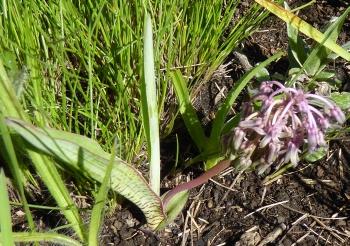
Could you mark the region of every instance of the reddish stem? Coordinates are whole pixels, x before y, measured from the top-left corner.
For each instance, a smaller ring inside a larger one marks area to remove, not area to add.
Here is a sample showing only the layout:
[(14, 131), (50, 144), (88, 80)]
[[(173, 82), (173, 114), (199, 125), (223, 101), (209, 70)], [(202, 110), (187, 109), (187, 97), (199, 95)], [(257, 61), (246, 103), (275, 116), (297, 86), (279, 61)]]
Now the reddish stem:
[(171, 198), (178, 193), (187, 190), (194, 188), (204, 183), (205, 183), (211, 178), (215, 176), (230, 166), (231, 162), (230, 160), (225, 160), (221, 161), (216, 165), (204, 173), (200, 176), (188, 182), (179, 185), (174, 188), (167, 193), (164, 197), (163, 202), (163, 206), (166, 207)]

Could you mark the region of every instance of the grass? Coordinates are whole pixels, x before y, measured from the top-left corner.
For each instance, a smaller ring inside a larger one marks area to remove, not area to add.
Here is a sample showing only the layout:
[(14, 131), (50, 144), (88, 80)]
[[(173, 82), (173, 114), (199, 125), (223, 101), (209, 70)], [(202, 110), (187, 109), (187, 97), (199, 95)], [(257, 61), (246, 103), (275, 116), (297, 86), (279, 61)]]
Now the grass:
[[(4, 27), (0, 31), (0, 46), (2, 59), (12, 64), (4, 64), (9, 69), (14, 69), (16, 62), (19, 70), (25, 65), (30, 73), (25, 85), (24, 106), (30, 113), (30, 118), (40, 124), (49, 124), (54, 127), (84, 135), (100, 141), (107, 150), (112, 147), (114, 137), (118, 138), (124, 149), (121, 154), (123, 158), (130, 161), (139, 153), (144, 141), (140, 111), (140, 83), (142, 75), (143, 19), (143, 2), (134, 0), (132, 4), (126, 4), (122, 1), (107, 2), (101, 0), (83, 4), (79, 1), (69, 1), (64, 0), (54, 3), (38, 4), (34, 1), (19, 2), (15, 1), (3, 1), (4, 14), (0, 20), (0, 25)], [(194, 78), (190, 84), (195, 85), (203, 81), (203, 77), (208, 78), (230, 53), (253, 29), (261, 21), (263, 16), (256, 6), (249, 11), (232, 25), (232, 19), (239, 1), (234, 1), (226, 6), (222, 0), (210, 1), (197, 1), (193, 6), (189, 1), (155, 1), (151, 6), (147, 6), (153, 16), (155, 57), (159, 98), (159, 113), (163, 114), (164, 104), (170, 86), (169, 71), (179, 66), (184, 75)], [(4, 58), (4, 53), (11, 57), (10, 61)], [(224, 39), (224, 32), (229, 32), (228, 38)]]
[[(218, 66), (221, 65), (238, 44), (253, 31), (266, 15), (255, 4), (238, 19), (233, 19), (240, 1), (196, 1), (184, 0), (147, 2), (138, 0), (126, 3), (120, 0), (112, 1), (99, 0), (86, 2), (61, 0), (54, 2), (19, 1), (5, 0), (0, 4), (2, 11), (0, 19), (0, 62), (1, 105), (0, 112), (2, 118), (10, 116), (34, 123), (39, 126), (48, 126), (90, 137), (99, 142), (106, 151), (111, 150), (116, 138), (120, 146), (116, 155), (130, 162), (142, 157), (139, 163), (146, 158), (142, 149), (145, 145), (144, 123), (140, 111), (141, 106), (140, 89), (143, 76), (143, 29), (144, 7), (148, 10), (152, 16), (158, 108), (160, 119), (170, 118), (170, 123), (177, 113), (166, 110), (164, 105), (171, 90), (171, 72), (178, 68), (184, 76), (191, 78), (185, 86), (192, 90), (208, 80)], [(40, 176), (52, 195), (68, 221), (81, 241), (86, 242), (87, 235), (78, 210), (71, 198), (64, 181), (53, 160), (43, 155), (29, 151), (28, 155), (32, 161), (36, 173)], [(2, 119), (1, 137), (8, 148), (0, 154), (5, 158), (17, 185), (22, 188), (29, 181), (35, 183), (27, 165), (17, 163), (18, 151), (22, 146), (21, 142), (12, 143), (6, 134), (6, 128)], [(19, 187), (25, 209), (29, 210), (24, 194)], [(50, 235), (50, 240), (61, 236), (54, 234)], [(38, 236), (43, 234), (32, 234), (36, 241)], [(172, 129), (165, 124), (162, 129)], [(30, 213), (26, 214), (31, 225)], [(29, 240), (26, 234), (22, 240)], [(20, 235), (15, 234), (16, 242)], [(102, 188), (100, 197), (104, 197)]]

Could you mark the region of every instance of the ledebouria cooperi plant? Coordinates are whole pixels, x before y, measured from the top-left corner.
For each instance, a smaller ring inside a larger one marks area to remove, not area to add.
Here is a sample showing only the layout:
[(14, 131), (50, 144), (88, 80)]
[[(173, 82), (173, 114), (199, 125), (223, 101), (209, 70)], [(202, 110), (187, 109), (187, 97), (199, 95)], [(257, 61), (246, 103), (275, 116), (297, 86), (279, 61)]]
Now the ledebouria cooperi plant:
[[(299, 155), (306, 146), (310, 154), (320, 148), (326, 148), (327, 144), (324, 138), (325, 132), (333, 123), (337, 123), (341, 124), (345, 122), (345, 115), (338, 106), (328, 98), (316, 94), (306, 93), (300, 89), (286, 87), (278, 81), (268, 81), (262, 83), (257, 93), (253, 96), (251, 101), (244, 104), (241, 121), (228, 138), (225, 139), (225, 144), (227, 149), (233, 158), (237, 160), (240, 167), (245, 169), (251, 166), (256, 166), (260, 174), (273, 164), (279, 166), (286, 163), (292, 163), (295, 167), (299, 161)], [(254, 111), (254, 107), (260, 102), (261, 106), (259, 111)]]
[[(224, 151), (229, 155), (229, 160), (224, 160), (197, 178), (186, 183), (181, 184), (166, 194), (163, 200), (165, 206), (174, 195), (184, 190), (188, 190), (206, 182), (211, 178), (230, 166), (231, 160), (236, 166), (244, 170), (250, 167), (257, 167), (260, 174), (266, 171), (272, 164), (276, 164), (276, 169), (283, 164), (290, 163), (295, 166), (299, 163), (299, 155), (306, 147), (310, 153), (322, 148), (326, 148), (327, 144), (324, 138), (326, 130), (334, 123), (343, 124), (346, 119), (344, 114), (336, 104), (326, 97), (310, 93), (306, 93), (300, 89), (285, 87), (282, 83), (275, 81), (268, 81), (262, 83), (257, 93), (253, 96), (251, 101), (244, 104), (241, 119), (237, 127), (230, 133), (223, 138), (223, 145)], [(259, 108), (259, 110), (254, 110), (254, 108)]]

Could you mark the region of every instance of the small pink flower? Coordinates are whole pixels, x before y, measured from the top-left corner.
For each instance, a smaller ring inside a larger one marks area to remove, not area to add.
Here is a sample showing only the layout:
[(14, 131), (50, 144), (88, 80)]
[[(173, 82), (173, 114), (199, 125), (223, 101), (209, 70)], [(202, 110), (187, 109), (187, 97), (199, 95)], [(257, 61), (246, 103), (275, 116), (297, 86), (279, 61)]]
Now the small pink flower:
[[(325, 97), (305, 92), (299, 89), (286, 87), (278, 81), (267, 81), (262, 83), (259, 89), (250, 102), (244, 103), (244, 111), (240, 122), (234, 130), (233, 139), (233, 146), (229, 147), (229, 151), (234, 152), (234, 156), (240, 155), (242, 160), (245, 160), (244, 167), (248, 167), (247, 162), (257, 166), (259, 170), (263, 172), (268, 167), (275, 163), (279, 166), (285, 163), (292, 163), (295, 167), (300, 159), (299, 155), (303, 150), (304, 142), (310, 153), (327, 145), (324, 138), (325, 132), (334, 123), (343, 124), (347, 118), (338, 106), (329, 99)], [(260, 111), (253, 112), (253, 106), (259, 100), (262, 104)]]

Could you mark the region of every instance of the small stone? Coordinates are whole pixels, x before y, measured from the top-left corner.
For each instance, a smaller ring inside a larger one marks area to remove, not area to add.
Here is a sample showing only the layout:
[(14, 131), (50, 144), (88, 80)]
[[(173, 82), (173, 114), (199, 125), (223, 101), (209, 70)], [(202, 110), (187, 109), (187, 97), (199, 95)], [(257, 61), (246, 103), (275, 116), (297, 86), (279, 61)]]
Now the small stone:
[(117, 220), (113, 223), (113, 224), (116, 229), (119, 230), (122, 228), (123, 224), (123, 223)]
[(281, 224), (285, 222), (285, 217), (281, 216), (278, 216), (277, 219), (278, 224)]
[(22, 217), (26, 214), (21, 210), (19, 210), (14, 213), (19, 217)]
[(128, 227), (134, 227), (135, 223), (134, 219), (126, 219), (126, 223)]
[(219, 200), (219, 195), (220, 195), (218, 190), (215, 190), (214, 193), (214, 200), (217, 204)]
[(113, 225), (111, 225), (110, 228), (113, 232), (115, 234), (119, 233), (118, 232), (117, 228)]
[(207, 202), (207, 207), (209, 208), (213, 208), (213, 202), (214, 201), (210, 200)]
[(261, 237), (259, 233), (256, 231), (247, 231), (241, 236), (239, 241), (235, 243), (235, 246), (255, 246), (261, 241)]
[(347, 224), (345, 220), (337, 220), (336, 223), (337, 226), (346, 226), (346, 224)]
[(233, 201), (231, 200), (227, 200), (226, 203), (226, 207), (231, 207), (233, 205)]
[(322, 167), (318, 166), (317, 167), (317, 177), (323, 177), (324, 175), (324, 171)]

